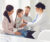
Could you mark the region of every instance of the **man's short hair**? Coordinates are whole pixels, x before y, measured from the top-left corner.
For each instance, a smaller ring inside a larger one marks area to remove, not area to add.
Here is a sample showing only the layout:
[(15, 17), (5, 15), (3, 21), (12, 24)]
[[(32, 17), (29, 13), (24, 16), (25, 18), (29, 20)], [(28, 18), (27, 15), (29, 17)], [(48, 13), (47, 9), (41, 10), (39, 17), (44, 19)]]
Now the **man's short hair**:
[(29, 6), (27, 6), (25, 7), (31, 9), (31, 7)]
[(38, 8), (40, 8), (45, 9), (45, 5), (43, 3), (39, 2), (36, 6)]

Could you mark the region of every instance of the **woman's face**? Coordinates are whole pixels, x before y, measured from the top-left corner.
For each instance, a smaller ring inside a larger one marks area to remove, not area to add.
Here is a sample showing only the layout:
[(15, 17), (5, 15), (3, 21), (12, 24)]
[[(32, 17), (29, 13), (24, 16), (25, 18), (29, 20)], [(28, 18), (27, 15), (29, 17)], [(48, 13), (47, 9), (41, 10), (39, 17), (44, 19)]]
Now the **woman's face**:
[(42, 11), (43, 13), (43, 9), (41, 8), (36, 8), (36, 11), (39, 15)]
[(36, 8), (36, 12), (38, 13), (39, 12), (39, 8)]
[(12, 10), (9, 12), (8, 11), (9, 15), (12, 15), (14, 11), (14, 9)]
[(17, 14), (19, 15), (17, 16), (22, 17), (23, 15), (23, 11)]

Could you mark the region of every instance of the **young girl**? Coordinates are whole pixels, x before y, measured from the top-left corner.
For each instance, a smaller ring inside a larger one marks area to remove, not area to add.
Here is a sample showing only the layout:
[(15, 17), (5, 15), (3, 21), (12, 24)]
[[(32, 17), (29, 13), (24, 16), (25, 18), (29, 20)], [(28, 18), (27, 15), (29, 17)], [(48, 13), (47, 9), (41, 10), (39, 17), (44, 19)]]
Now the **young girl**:
[(18, 9), (17, 12), (16, 24), (16, 27), (19, 29), (23, 29), (23, 27), (27, 24), (23, 23), (25, 22), (22, 17), (23, 17), (23, 10), (22, 9)]
[(13, 32), (14, 24), (12, 17), (12, 15), (14, 11), (14, 9), (12, 5), (8, 5), (7, 4), (6, 9), (4, 13), (4, 18), (2, 24), (4, 33), (6, 34), (10, 34), (21, 35), (21, 33), (16, 31), (17, 32)]
[(26, 22), (23, 18), (23, 10), (22, 9), (18, 9), (17, 11), (16, 22), (16, 27), (19, 33), (20, 31), (24, 37), (26, 33), (26, 31), (24, 30), (24, 26), (26, 26)]

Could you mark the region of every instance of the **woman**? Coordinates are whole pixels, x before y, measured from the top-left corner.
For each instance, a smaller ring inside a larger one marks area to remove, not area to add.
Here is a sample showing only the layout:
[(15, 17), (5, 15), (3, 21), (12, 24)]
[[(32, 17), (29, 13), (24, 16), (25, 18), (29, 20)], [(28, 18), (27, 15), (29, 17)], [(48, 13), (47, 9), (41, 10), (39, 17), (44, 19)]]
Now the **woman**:
[(14, 23), (12, 17), (12, 15), (14, 11), (14, 9), (12, 5), (8, 5), (6, 8), (6, 9), (4, 13), (4, 18), (2, 24), (4, 33), (6, 34), (10, 34), (21, 35), (21, 33), (16, 31), (16, 32), (13, 31), (14, 27)]

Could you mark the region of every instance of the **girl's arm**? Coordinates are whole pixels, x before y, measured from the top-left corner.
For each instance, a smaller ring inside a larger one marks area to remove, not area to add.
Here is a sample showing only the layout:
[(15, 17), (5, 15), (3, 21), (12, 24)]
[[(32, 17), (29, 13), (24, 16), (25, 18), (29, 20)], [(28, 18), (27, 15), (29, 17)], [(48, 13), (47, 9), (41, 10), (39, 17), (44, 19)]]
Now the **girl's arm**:
[(27, 24), (27, 21), (23, 19), (23, 23)]

